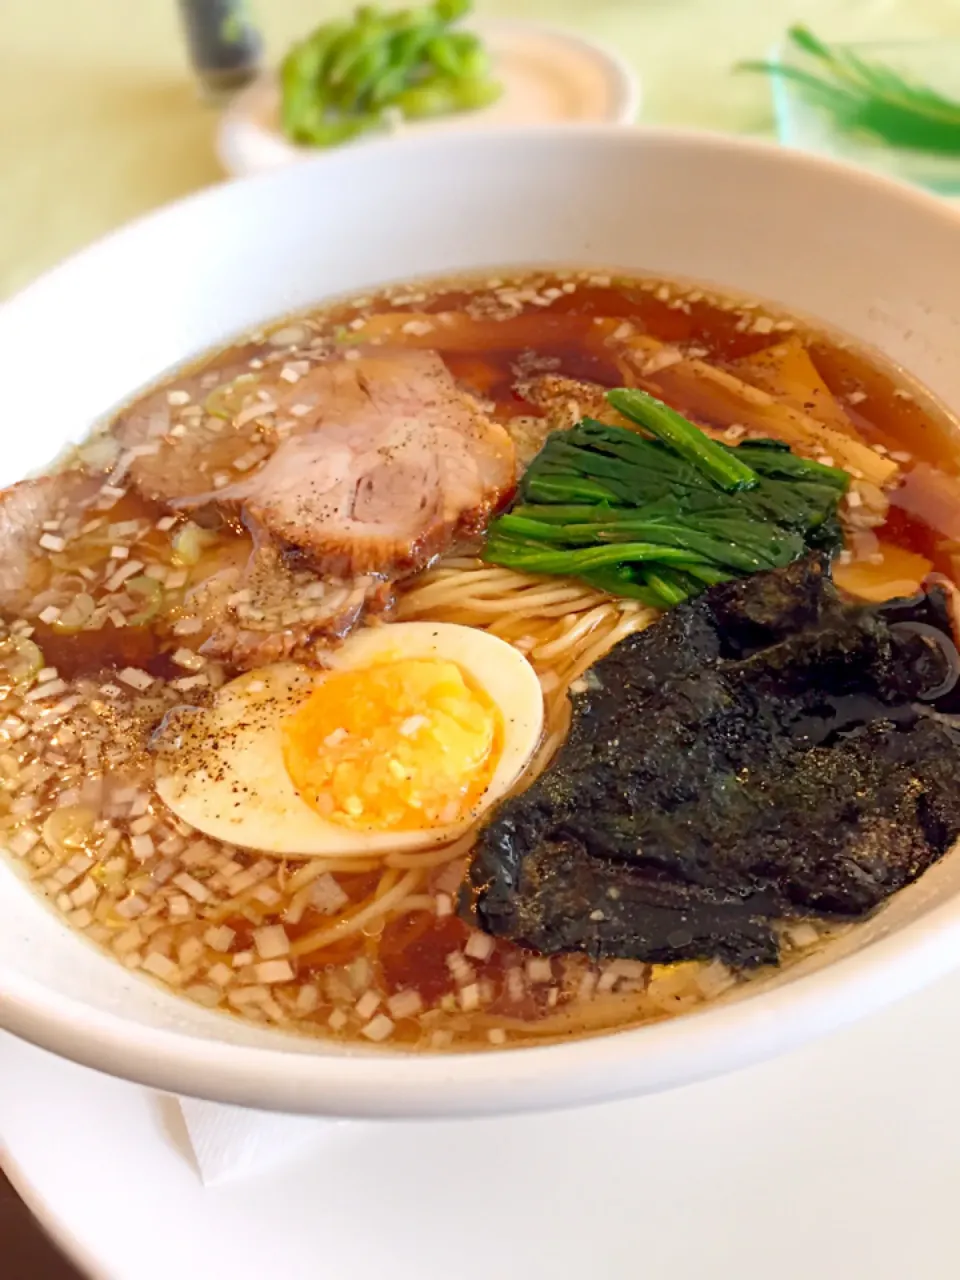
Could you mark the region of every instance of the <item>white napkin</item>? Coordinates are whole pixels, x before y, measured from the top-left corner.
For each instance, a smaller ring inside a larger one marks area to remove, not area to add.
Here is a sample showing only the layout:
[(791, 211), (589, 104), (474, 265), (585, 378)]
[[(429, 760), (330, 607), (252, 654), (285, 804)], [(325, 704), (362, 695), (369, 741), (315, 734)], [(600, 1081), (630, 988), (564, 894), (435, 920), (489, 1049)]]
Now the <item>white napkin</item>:
[(205, 1186), (215, 1185), (270, 1168), (311, 1142), (321, 1142), (339, 1122), (248, 1110), (238, 1107), (210, 1103), (193, 1099), (179, 1098), (177, 1102), (201, 1180)]

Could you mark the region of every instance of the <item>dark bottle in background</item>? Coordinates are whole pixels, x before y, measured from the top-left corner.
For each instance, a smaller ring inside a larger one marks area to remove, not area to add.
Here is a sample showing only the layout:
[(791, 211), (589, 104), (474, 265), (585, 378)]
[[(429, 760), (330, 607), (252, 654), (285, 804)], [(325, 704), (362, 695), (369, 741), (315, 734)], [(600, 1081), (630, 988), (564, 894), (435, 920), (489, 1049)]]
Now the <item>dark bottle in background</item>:
[(179, 0), (191, 60), (205, 96), (218, 98), (241, 88), (254, 78), (260, 68), (263, 44), (259, 31), (252, 22), (246, 0)]

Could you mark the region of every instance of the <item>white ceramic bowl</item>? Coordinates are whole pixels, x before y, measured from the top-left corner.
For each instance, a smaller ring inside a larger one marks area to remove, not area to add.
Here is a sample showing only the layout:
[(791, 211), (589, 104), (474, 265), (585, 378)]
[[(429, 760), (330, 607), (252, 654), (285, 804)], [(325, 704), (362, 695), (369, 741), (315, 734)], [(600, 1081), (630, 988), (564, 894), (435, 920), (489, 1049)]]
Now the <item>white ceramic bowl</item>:
[[(603, 127), (428, 138), (356, 148), (244, 182), (208, 190), (121, 230), (40, 279), (0, 313), (0, 352), (5, 365), (3, 483), (42, 465), (100, 415), (171, 365), (264, 320), (336, 293), (421, 274), (531, 264), (573, 264), (692, 277), (739, 289), (821, 318), (884, 350), (954, 408), (960, 408), (960, 217), (928, 196), (829, 161), (720, 137)], [(192, 1005), (128, 973), (69, 932), (6, 866), (0, 865), (0, 1025), (65, 1057), (166, 1090), (262, 1108), (322, 1114), (397, 1116), (487, 1113), (582, 1103), (666, 1088), (773, 1054), (905, 994), (960, 962), (960, 858), (955, 853), (832, 950), (704, 1011), (649, 1027), (561, 1046), (453, 1057), (350, 1050), (267, 1032)]]

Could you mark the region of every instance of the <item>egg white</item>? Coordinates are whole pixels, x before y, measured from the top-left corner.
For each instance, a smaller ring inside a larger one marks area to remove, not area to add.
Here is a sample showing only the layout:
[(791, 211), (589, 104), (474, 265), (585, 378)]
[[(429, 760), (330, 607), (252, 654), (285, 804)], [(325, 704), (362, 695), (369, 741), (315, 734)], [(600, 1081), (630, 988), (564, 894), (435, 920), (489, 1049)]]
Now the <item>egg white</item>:
[(512, 787), (533, 754), (543, 731), (543, 699), (539, 680), (526, 658), (503, 640), (476, 629), (454, 624), (413, 622), (367, 628), (355, 634), (328, 656), (329, 672), (363, 668), (384, 660), (419, 658), (452, 661), (465, 671), (499, 709), (502, 722), (502, 749), (489, 785), (465, 821), (421, 830), (363, 832), (324, 819), (299, 796), (283, 760), (281, 723), (324, 681), (327, 673), (289, 662), (261, 668), (234, 679), (217, 692), (211, 708), (180, 711), (171, 715), (157, 738), (156, 791), (163, 801), (178, 817), (205, 834), (225, 842), (268, 853), (313, 856), (345, 855), (424, 848), (456, 839)]

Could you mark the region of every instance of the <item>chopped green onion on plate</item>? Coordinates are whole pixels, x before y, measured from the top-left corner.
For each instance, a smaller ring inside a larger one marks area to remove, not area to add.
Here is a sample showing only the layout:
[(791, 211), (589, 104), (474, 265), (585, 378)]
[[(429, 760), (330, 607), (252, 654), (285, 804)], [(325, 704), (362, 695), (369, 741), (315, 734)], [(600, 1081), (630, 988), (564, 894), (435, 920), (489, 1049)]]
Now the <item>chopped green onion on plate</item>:
[(493, 75), (489, 56), (479, 36), (455, 26), (471, 9), (471, 0), (437, 0), (429, 6), (392, 11), (365, 4), (356, 9), (353, 19), (326, 22), (290, 50), (280, 68), (282, 131), (294, 142), (321, 147), (332, 146), (388, 127), (393, 121), (432, 118), (488, 106), (500, 96), (503, 87)]
[(787, 34), (791, 45), (810, 58), (816, 70), (783, 62), (749, 61), (738, 64), (738, 70), (761, 72), (794, 84), (807, 99), (830, 112), (841, 131), (867, 136), (893, 147), (950, 155), (960, 154), (960, 101), (930, 88), (918, 79), (902, 74), (886, 63), (869, 58), (853, 47), (839, 44), (828, 45), (803, 26), (793, 26)]

